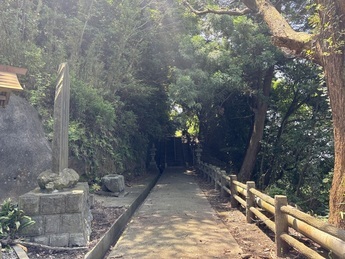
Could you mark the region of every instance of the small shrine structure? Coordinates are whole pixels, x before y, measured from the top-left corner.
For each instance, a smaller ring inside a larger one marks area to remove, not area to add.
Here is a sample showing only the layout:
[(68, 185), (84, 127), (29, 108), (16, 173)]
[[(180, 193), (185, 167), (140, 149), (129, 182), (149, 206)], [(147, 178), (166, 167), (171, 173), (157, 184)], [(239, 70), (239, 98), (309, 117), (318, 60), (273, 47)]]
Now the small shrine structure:
[(19, 68), (10, 66), (0, 65), (0, 106), (4, 108), (8, 105), (10, 97), (11, 92), (14, 91), (22, 91), (23, 89), (17, 77), (18, 73), (20, 75), (24, 75), (27, 73), (27, 69), (23, 68)]

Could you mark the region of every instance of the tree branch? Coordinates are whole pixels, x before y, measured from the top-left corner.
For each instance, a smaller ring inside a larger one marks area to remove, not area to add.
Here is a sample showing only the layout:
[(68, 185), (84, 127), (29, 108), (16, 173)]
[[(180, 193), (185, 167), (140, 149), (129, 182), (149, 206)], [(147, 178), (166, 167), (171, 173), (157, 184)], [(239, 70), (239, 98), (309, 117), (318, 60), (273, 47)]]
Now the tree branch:
[(272, 34), (273, 38), (273, 43), (278, 47), (284, 47), (289, 49), (293, 51), (296, 55), (300, 55), (306, 50), (311, 49), (312, 45), (311, 45), (314, 35), (303, 32), (298, 32), (294, 30), (282, 15), (269, 1), (265, 0), (255, 0), (259, 14), (261, 15), (268, 26)]
[[(283, 51), (287, 49), (290, 50), (290, 54), (297, 56), (302, 56), (312, 60), (316, 63), (321, 64), (321, 55), (319, 50), (316, 45), (317, 40), (316, 39), (317, 35), (302, 32), (298, 32), (294, 30), (278, 10), (267, 0), (241, 0), (243, 4), (247, 7), (242, 10), (236, 9), (231, 10), (221, 9), (210, 9), (198, 10), (194, 9), (188, 1), (184, 1), (184, 4), (194, 13), (198, 15), (203, 15), (208, 13), (232, 15), (233, 16), (238, 16), (253, 13), (259, 13), (269, 28), (272, 34), (272, 43)], [(305, 52), (312, 49), (316, 51), (309, 51), (308, 57)]]
[(198, 10), (194, 9), (192, 5), (187, 1), (183, 1), (183, 2), (191, 11), (192, 12), (198, 15), (202, 15), (210, 13), (217, 14), (224, 14), (234, 16), (239, 16), (247, 14), (252, 12), (253, 11), (248, 8), (245, 8), (241, 10), (237, 9), (238, 8), (229, 10), (227, 9), (211, 9), (207, 8), (203, 10)]

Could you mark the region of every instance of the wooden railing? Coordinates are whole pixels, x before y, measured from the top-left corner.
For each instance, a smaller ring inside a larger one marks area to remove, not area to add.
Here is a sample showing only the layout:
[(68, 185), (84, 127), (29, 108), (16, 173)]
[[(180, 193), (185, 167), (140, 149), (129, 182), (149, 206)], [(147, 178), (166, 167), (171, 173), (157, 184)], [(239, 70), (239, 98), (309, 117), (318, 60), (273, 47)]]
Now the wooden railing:
[(322, 256), (314, 250), (308, 247), (289, 234), (289, 228), (292, 228), (299, 233), (308, 238), (330, 252), (328, 258), (345, 258), (345, 231), (309, 215), (287, 204), (287, 196), (277, 195), (273, 198), (255, 189), (255, 182), (249, 181), (245, 184), (238, 181), (236, 175), (227, 175), (226, 172), (215, 166), (201, 162), (197, 166), (198, 169), (208, 181), (213, 183), (215, 188), (219, 190), (221, 197), (230, 196), (231, 207), (236, 208), (240, 203), (246, 210), (246, 219), (248, 223), (252, 223), (257, 219), (261, 220), (267, 227), (275, 233), (276, 253), (278, 257), (284, 257), (290, 246), (299, 251), (300, 253), (309, 258), (327, 258)]

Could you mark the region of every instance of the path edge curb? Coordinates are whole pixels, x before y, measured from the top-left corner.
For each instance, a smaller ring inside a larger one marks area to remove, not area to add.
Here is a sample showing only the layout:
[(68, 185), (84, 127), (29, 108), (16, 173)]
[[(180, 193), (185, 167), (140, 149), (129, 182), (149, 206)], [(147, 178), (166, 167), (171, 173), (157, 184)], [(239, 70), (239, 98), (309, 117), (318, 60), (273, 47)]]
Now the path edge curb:
[(104, 235), (96, 245), (84, 256), (84, 259), (102, 259), (108, 251), (112, 245), (113, 245), (117, 242), (129, 221), (138, 208), (146, 198), (159, 179), (162, 174), (159, 174), (153, 178), (153, 179), (147, 186), (144, 190), (134, 201), (118, 219), (114, 222), (110, 228)]

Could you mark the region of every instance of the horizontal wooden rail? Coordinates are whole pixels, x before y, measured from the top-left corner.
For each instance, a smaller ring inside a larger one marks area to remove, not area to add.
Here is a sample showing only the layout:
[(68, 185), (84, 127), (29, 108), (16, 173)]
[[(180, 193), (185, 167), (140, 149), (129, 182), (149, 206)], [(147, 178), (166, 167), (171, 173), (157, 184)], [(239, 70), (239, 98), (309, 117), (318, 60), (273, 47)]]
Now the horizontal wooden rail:
[(246, 184), (242, 183), (238, 181), (233, 181), (233, 185), (234, 184), (242, 188), (242, 189), (246, 189)]
[(260, 199), (256, 199), (256, 202), (259, 207), (263, 209), (264, 209), (272, 214), (274, 214), (275, 211), (274, 206), (273, 206), (269, 203), (265, 201)]
[(227, 175), (217, 167), (199, 161), (197, 166), (199, 171), (203, 172), (203, 176), (215, 184), (215, 189), (220, 189), (223, 197), (225, 192), (229, 195), (232, 207), (238, 206), (239, 204), (246, 208), (246, 215), (248, 223), (260, 221), (268, 227), (271, 231), (275, 233), (276, 247), (277, 256), (282, 256), (288, 250), (287, 247), (290, 246), (309, 258), (324, 258), (314, 250), (306, 246), (288, 234), (290, 227), (294, 229), (311, 240), (340, 258), (345, 258), (345, 230), (339, 229), (329, 224), (307, 214), (287, 204), (287, 199), (285, 196), (277, 195), (274, 198), (255, 189), (255, 182), (242, 183), (237, 180), (237, 175)]
[(324, 232), (339, 238), (340, 239), (345, 240), (345, 230), (339, 229), (325, 222), (319, 220), (312, 216), (301, 211), (300, 211), (294, 207), (290, 206), (283, 206), (281, 209), (283, 212), (296, 218), (298, 218), (302, 220), (310, 225), (323, 231)]
[(251, 207), (250, 209), (261, 221), (262, 222), (273, 232), (275, 233), (275, 226), (274, 222), (260, 211), (256, 208), (255, 207)]
[(264, 194), (257, 190), (253, 188), (251, 188), (250, 191), (259, 198), (268, 203), (272, 205), (273, 207), (274, 205), (274, 198), (273, 198), (268, 195)]
[(324, 257), (319, 254), (294, 238), (289, 235), (285, 233), (280, 236), (281, 240), (282, 239), (291, 246), (304, 255), (309, 258), (316, 259), (324, 259)]
[(246, 189), (238, 185), (235, 186), (236, 191), (240, 193), (244, 196), (247, 196), (247, 192)]
[(246, 205), (246, 201), (244, 200), (239, 196), (235, 194), (234, 197), (239, 203), (245, 207)]
[(229, 194), (231, 195), (231, 193), (230, 189), (225, 186), (222, 186), (223, 190), (224, 190)]

